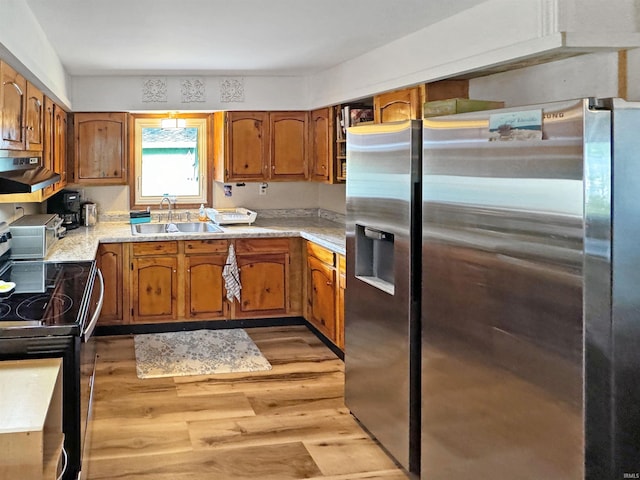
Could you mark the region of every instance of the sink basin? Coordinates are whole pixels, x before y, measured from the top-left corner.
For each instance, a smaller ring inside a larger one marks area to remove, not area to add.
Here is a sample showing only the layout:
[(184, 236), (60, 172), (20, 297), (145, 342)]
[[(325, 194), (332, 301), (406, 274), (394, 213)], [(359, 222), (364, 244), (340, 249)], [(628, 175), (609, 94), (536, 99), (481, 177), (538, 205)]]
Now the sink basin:
[(132, 224), (131, 227), (132, 234), (158, 234), (173, 233), (177, 234), (184, 233), (220, 233), (224, 232), (221, 228), (209, 222), (187, 222), (185, 223), (150, 223)]

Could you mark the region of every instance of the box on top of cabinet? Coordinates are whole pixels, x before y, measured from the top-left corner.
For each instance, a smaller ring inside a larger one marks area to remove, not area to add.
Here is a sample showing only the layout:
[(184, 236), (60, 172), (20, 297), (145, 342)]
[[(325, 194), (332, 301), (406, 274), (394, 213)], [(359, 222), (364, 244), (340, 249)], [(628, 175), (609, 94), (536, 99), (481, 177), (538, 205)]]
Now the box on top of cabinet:
[(453, 98), (451, 99), (426, 102), (425, 101), (423, 111), (423, 118), (469, 112), (485, 110), (500, 108), (504, 108), (504, 102), (499, 101), (477, 100), (461, 98)]

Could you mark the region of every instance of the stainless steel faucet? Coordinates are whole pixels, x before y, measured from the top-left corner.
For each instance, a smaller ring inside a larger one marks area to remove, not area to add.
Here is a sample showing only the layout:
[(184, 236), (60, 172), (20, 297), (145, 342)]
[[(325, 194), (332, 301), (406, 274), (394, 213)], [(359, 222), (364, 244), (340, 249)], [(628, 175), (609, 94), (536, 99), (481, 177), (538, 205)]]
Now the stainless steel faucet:
[(161, 199), (160, 204), (160, 210), (162, 210), (162, 207), (165, 200), (168, 202), (168, 223), (172, 223), (173, 218), (172, 217), (172, 203), (169, 197), (165, 196)]

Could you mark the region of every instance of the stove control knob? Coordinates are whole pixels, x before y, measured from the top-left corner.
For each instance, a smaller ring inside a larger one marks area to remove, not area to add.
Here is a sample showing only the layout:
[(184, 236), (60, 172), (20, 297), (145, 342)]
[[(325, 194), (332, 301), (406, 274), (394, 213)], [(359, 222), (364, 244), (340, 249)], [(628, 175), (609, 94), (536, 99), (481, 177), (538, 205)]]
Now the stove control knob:
[(0, 243), (4, 243), (8, 242), (8, 239), (6, 234), (2, 234), (0, 237)]
[(12, 234), (11, 232), (7, 232), (6, 235), (7, 239), (11, 239), (12, 238)]

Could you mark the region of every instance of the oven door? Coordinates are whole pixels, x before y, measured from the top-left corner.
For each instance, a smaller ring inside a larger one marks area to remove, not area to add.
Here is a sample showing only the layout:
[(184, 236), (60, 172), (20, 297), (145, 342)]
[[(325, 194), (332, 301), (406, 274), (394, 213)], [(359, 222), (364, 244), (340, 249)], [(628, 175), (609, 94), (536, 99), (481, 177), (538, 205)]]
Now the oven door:
[(81, 334), (80, 353), (80, 383), (81, 449), (82, 454), (81, 467), (79, 478), (82, 479), (86, 477), (88, 470), (87, 465), (91, 439), (92, 400), (96, 361), (96, 348), (95, 341), (92, 335), (101, 312), (104, 296), (104, 281), (101, 271), (97, 268), (93, 287), (91, 293), (91, 299), (86, 321)]

